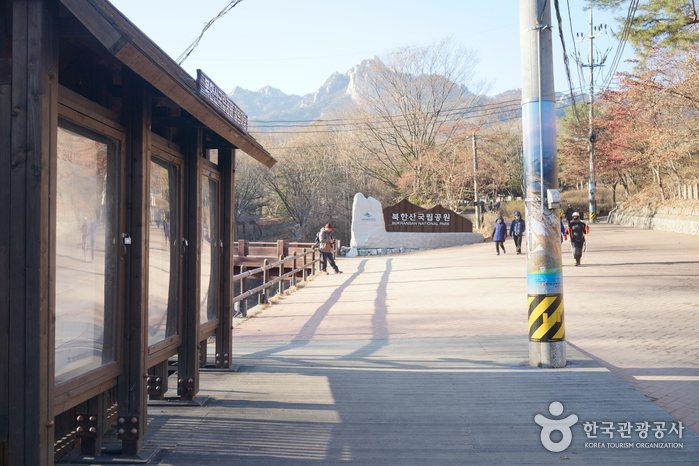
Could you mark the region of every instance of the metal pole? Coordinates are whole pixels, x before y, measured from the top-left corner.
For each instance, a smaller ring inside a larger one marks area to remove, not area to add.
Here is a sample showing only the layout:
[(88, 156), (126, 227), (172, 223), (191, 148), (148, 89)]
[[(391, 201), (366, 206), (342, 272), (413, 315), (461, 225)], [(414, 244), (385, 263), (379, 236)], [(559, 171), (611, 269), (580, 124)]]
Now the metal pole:
[(594, 223), (597, 215), (596, 208), (596, 187), (595, 178), (594, 147), (595, 139), (593, 123), (594, 113), (594, 57), (593, 40), (594, 42), (593, 17), (593, 12), (592, 5), (590, 5), (589, 24), (589, 103), (589, 129), (588, 138), (589, 160), (589, 222)]
[(522, 106), (525, 195), (528, 249), (527, 256), (527, 269), (529, 348), (529, 361), (531, 365), (543, 367), (562, 367), (566, 365), (561, 252), (559, 206), (546, 193), (550, 190), (556, 190), (558, 185), (557, 175), (555, 98), (553, 76), (552, 41), (550, 2), (546, 0), (520, 0), (520, 8), (522, 71)]
[(477, 143), (476, 136), (474, 133), (472, 136), (473, 164), (473, 175), (474, 197), (474, 201), (476, 220), (476, 228), (479, 229), (481, 228), (481, 216), (479, 198), (478, 194), (477, 173), (478, 168), (477, 159)]

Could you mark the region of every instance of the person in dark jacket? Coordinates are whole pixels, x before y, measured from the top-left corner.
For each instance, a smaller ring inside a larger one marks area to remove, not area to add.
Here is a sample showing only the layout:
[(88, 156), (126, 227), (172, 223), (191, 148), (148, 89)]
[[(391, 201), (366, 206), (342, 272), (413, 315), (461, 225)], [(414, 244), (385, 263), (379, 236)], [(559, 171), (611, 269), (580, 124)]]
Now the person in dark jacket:
[(324, 228), (320, 230), (319, 235), (320, 245), (319, 250), (321, 254), (321, 271), (328, 275), (327, 268), (328, 261), (336, 274), (342, 273), (337, 266), (334, 259), (333, 253), (335, 242), (334, 238), (332, 234), (333, 228), (332, 224), (326, 224)]
[(572, 220), (574, 211), (573, 210), (572, 206), (569, 204), (565, 212), (565, 217), (568, 223), (570, 223)]
[(522, 239), (524, 234), (525, 228), (525, 221), (521, 218), (521, 214), (518, 210), (514, 215), (514, 219), (511, 224), (510, 229), (510, 234), (514, 241), (516, 250), (516, 254), (521, 254), (521, 249)]
[(589, 228), (585, 223), (580, 220), (580, 214), (576, 212), (572, 215), (572, 220), (565, 232), (570, 236), (571, 244), (573, 248), (573, 253), (575, 264), (575, 266), (579, 266), (581, 260), (585, 239), (585, 235), (589, 233)]
[(504, 242), (507, 237), (507, 226), (504, 221), (502, 217), (498, 217), (495, 224), (493, 231), (491, 235), (492, 240), (495, 242), (497, 255), (500, 255), (500, 247), (504, 255), (506, 252), (504, 246)]

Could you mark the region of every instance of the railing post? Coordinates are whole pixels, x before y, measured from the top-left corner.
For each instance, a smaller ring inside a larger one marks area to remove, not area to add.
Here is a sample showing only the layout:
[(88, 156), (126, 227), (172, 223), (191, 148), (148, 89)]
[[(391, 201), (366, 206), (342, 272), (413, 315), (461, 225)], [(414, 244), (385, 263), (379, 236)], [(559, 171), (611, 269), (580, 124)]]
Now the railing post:
[[(244, 300), (239, 301), (240, 312), (243, 317), (247, 317), (247, 310), (248, 306), (247, 303), (247, 299), (242, 299)], [(247, 285), (248, 277), (240, 279), (241, 295), (248, 291), (248, 283)], [(242, 274), (243, 273), (247, 272), (247, 265), (242, 265), (240, 270)]]
[(238, 255), (241, 259), (247, 255), (247, 241), (242, 239), (238, 241)]
[[(284, 275), (285, 268), (283, 263), (282, 262), (279, 266), (279, 274), (278, 276), (280, 279), (278, 283), (278, 294), (281, 296), (284, 290), (283, 289), (283, 279), (280, 278)], [(284, 260), (284, 256), (280, 254), (279, 259), (280, 261)]]
[(283, 258), (286, 254), (285, 248), (286, 242), (283, 240), (277, 240), (277, 251), (276, 256), (278, 257), (282, 256)]
[(312, 253), (312, 261), (313, 261), (311, 269), (311, 274), (314, 275), (316, 274), (316, 253), (319, 251), (316, 249), (314, 249)]
[(296, 286), (297, 274), (297, 267), (296, 269), (297, 263), (297, 259), (294, 255), (294, 258), (292, 262), (292, 269), (293, 273), (291, 277), (291, 287), (295, 287)]
[[(259, 296), (259, 304), (266, 304), (268, 299), (268, 288), (264, 288), (266, 289), (263, 289)], [(262, 274), (263, 284), (265, 284), (268, 282), (269, 274), (268, 269), (264, 269)], [(263, 267), (266, 267), (268, 265), (268, 261), (266, 258), (263, 262)]]
[(303, 262), (302, 281), (306, 282), (307, 278), (307, 249), (303, 247)]

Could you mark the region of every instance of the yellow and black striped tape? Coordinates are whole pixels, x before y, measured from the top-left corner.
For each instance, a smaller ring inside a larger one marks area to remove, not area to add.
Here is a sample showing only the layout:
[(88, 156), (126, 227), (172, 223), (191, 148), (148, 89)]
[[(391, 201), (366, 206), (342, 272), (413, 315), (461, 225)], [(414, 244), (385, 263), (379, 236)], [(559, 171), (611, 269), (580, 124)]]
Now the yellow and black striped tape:
[(564, 307), (562, 294), (542, 294), (540, 295), (528, 295), (528, 317), (529, 337), (530, 341), (541, 342), (565, 341)]

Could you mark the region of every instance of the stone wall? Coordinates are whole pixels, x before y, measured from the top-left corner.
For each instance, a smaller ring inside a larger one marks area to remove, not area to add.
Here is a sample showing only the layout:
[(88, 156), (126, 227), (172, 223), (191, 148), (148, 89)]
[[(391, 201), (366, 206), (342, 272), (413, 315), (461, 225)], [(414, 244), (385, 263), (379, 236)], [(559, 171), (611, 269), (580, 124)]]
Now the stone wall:
[(699, 210), (692, 208), (663, 206), (665, 207), (631, 207), (622, 209), (618, 208), (609, 213), (608, 223), (623, 225), (639, 228), (675, 232), (695, 236), (699, 236)]

